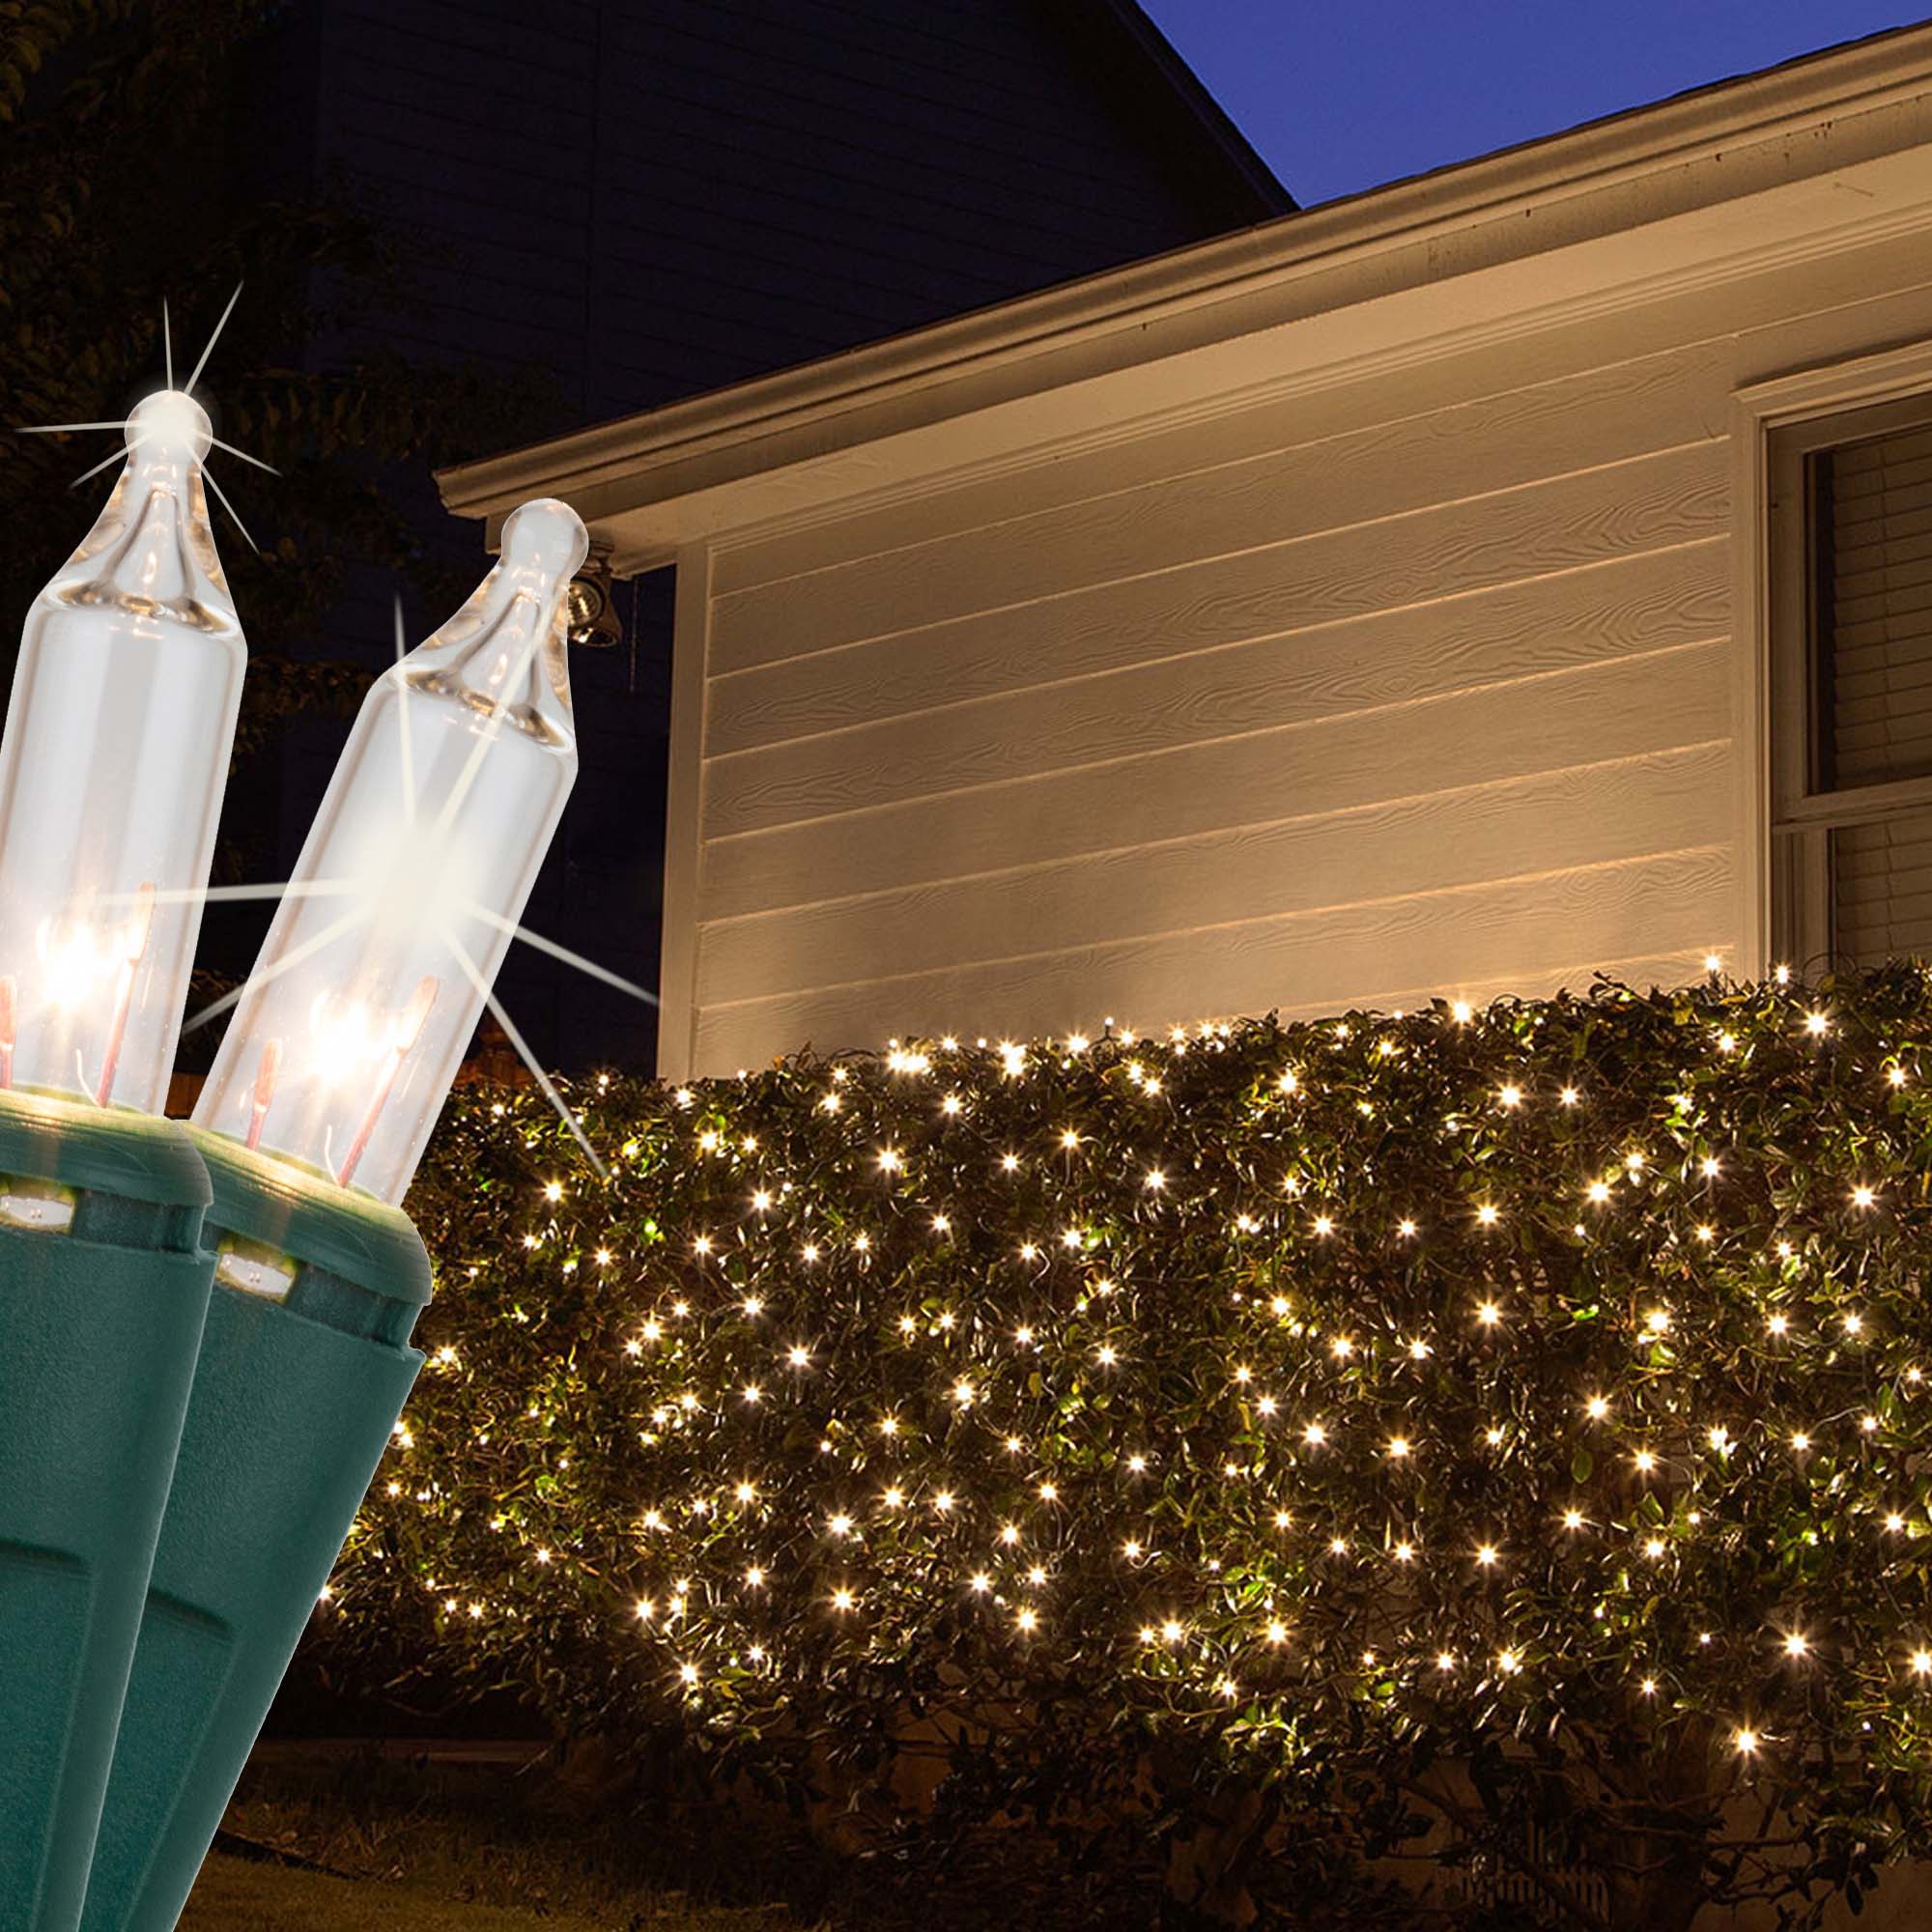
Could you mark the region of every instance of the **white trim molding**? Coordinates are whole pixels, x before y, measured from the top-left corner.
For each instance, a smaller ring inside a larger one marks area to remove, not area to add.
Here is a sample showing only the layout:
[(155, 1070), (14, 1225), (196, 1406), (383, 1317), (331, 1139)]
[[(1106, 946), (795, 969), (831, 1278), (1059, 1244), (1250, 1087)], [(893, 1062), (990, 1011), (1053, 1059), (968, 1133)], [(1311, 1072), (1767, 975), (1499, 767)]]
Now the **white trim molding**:
[(662, 907), (657, 1070), (660, 1079), (685, 1078), (692, 1072), (696, 1056), (698, 886), (703, 776), (702, 754), (708, 684), (707, 666), (712, 607), (710, 552), (706, 546), (690, 545), (676, 553), (664, 883)]
[(1773, 900), (1778, 870), (1773, 850), (1775, 826), (1820, 815), (1806, 810), (1804, 781), (1793, 776), (1792, 759), (1804, 753), (1803, 711), (1776, 694), (1777, 642), (1803, 629), (1801, 572), (1792, 556), (1779, 554), (1778, 538), (1789, 542), (1800, 505), (1786, 504), (1787, 515), (1774, 519), (1774, 435), (1857, 411), (1932, 394), (1932, 341), (1919, 341), (1763, 380), (1735, 391), (1732, 410), (1734, 713), (1739, 778), (1741, 970), (1759, 975), (1769, 970), (1777, 930)]

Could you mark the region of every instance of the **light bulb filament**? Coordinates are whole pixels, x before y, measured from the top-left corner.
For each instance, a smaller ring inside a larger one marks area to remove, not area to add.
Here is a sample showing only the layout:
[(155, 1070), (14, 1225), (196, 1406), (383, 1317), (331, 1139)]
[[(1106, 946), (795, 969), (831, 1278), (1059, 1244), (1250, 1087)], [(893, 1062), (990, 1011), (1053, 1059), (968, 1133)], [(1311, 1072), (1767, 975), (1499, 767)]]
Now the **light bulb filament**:
[(281, 1042), (272, 1038), (264, 1043), (252, 1097), (250, 1124), (244, 1145), (251, 1151), (258, 1151), (267, 1116), (272, 1101), (273, 1092), (281, 1055)]
[(382, 1064), (374, 1093), (336, 1177), (338, 1185), (348, 1186), (407, 1058), (419, 1037), (440, 987), (435, 975), (424, 975), (409, 1006), (399, 1017)]
[(117, 976), (114, 1009), (96, 1094), (97, 1105), (108, 1105), (129, 1014), (138, 969), (152, 934), (156, 891), (153, 881), (144, 881), (136, 892), (134, 908), (125, 931), (122, 958)]

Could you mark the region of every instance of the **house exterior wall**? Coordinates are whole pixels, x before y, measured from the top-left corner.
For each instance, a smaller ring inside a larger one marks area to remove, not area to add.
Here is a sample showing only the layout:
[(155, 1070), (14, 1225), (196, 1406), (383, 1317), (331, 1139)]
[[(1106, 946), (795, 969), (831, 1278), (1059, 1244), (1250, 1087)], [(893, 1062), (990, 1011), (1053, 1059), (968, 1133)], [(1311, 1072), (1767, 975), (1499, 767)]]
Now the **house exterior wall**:
[(1738, 621), (1737, 558), (1756, 506), (1736, 502), (1738, 391), (1784, 373), (1932, 336), (1930, 258), (1889, 240), (1668, 288), (1547, 322), (1533, 313), (1463, 352), (1450, 334), (1365, 380), (1291, 384), (1293, 330), (1258, 337), (1239, 390), (948, 488), (918, 487), (689, 547), (673, 730), (693, 747), (671, 812), (696, 831), (666, 981), (688, 968), (690, 997), (664, 1070), (729, 1071), (798, 1044), (880, 1044), (889, 1034), (1036, 1035), (1269, 1010), (1303, 1013), (1580, 985), (1599, 968), (1642, 982), (1690, 979), (1710, 951), (1749, 971), (1760, 963), (1757, 626)]

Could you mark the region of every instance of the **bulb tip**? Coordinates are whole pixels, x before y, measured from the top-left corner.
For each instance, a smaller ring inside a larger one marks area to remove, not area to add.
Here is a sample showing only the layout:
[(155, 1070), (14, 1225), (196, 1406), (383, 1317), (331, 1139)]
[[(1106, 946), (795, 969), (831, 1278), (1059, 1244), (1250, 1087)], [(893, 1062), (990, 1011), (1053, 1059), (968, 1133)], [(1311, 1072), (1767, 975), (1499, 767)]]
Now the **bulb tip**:
[(500, 554), (504, 562), (540, 572), (556, 582), (568, 582), (588, 555), (588, 533), (576, 512), (561, 500), (545, 497), (525, 502), (509, 515), (501, 528)]
[(212, 423), (202, 406), (190, 396), (175, 389), (162, 389), (144, 398), (128, 415), (126, 432), (129, 452), (139, 448), (156, 457), (171, 457), (199, 463), (205, 459), (212, 444)]

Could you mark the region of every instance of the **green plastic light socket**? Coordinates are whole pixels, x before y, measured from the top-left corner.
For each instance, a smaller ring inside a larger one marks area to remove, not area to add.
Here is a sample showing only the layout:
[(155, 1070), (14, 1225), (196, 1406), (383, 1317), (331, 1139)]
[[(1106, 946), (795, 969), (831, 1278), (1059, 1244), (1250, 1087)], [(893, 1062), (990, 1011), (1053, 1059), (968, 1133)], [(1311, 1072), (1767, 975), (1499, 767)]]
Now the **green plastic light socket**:
[(116, 1735), (210, 1295), (213, 1257), (201, 1238), (211, 1187), (203, 1164), (181, 1124), (137, 1112), (26, 1092), (0, 1093), (0, 1925), (12, 1932), (70, 1932), (78, 1924)]
[(291, 1658), (364, 1496), (423, 1358), (407, 1344), (432, 1285), (426, 1250), (401, 1210), (214, 1135), (190, 1130), (210, 1173), (209, 1238), (220, 1257), (122, 1720), (82, 1921), (88, 1932), (172, 1932)]

